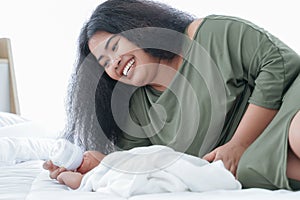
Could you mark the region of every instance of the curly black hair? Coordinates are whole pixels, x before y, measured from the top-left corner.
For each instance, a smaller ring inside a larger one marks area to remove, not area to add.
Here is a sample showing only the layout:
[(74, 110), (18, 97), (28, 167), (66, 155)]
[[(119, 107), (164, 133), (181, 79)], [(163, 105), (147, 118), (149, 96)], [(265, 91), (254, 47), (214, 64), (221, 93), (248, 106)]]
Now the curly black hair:
[[(78, 58), (74, 73), (72, 77), (72, 83), (69, 87), (69, 93), (67, 105), (67, 127), (65, 131), (65, 137), (74, 140), (79, 140), (87, 149), (91, 149), (90, 144), (98, 142), (93, 140), (101, 140), (94, 136), (101, 133), (96, 133), (90, 130), (85, 130), (86, 124), (81, 125), (80, 131), (75, 130), (79, 123), (84, 123), (84, 120), (77, 120), (73, 117), (84, 117), (78, 112), (82, 112), (83, 108), (77, 108), (83, 103), (78, 100), (84, 93), (86, 81), (91, 81), (80, 78), (81, 74), (79, 72), (81, 68), (90, 66), (84, 66), (85, 60), (90, 59), (89, 65), (99, 65), (93, 56), (89, 56), (91, 52), (88, 46), (88, 42), (93, 35), (100, 30), (114, 34), (121, 34), (129, 40), (134, 43), (152, 56), (162, 59), (170, 59), (174, 58), (176, 50), (181, 48), (182, 42), (171, 37), (167, 36), (163, 37), (164, 42), (170, 46), (171, 50), (151, 48), (141, 48), (147, 46), (144, 43), (149, 41), (149, 38), (153, 38), (153, 29), (142, 29), (149, 27), (161, 28), (178, 32), (183, 34), (187, 27), (195, 18), (189, 14), (180, 11), (165, 4), (148, 0), (107, 0), (96, 8), (89, 19), (82, 27), (78, 42)], [(121, 131), (115, 122), (111, 110), (111, 97), (116, 81), (112, 80), (104, 71), (102, 71), (97, 83), (95, 94), (95, 113), (91, 113), (91, 115), (95, 114), (100, 125), (101, 129), (109, 140), (114, 143), (117, 139)], [(135, 29), (141, 30), (134, 33), (126, 34), (126, 31)], [(154, 38), (150, 42), (162, 42)], [(99, 150), (100, 148), (95, 147), (94, 149)]]

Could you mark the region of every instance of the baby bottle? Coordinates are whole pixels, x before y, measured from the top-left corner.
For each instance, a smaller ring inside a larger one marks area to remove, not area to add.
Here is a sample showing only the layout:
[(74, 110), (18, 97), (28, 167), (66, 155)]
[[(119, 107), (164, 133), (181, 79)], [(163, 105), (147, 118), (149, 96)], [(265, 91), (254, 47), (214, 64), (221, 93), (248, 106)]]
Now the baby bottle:
[(58, 139), (54, 144), (50, 152), (49, 157), (53, 164), (57, 166), (66, 168), (68, 170), (74, 170), (78, 168), (81, 164), (83, 160), (83, 150), (78, 146), (65, 139)]

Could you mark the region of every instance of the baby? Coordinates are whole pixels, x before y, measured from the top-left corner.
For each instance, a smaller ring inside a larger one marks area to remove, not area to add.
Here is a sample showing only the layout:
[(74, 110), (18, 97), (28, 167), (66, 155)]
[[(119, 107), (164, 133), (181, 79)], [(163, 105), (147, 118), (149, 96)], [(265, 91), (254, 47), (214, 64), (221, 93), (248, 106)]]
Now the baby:
[(44, 168), (50, 171), (50, 177), (57, 179), (59, 182), (68, 186), (73, 189), (77, 189), (81, 191), (87, 191), (111, 193), (126, 198), (136, 195), (155, 193), (176, 192), (182, 192), (186, 191), (201, 192), (222, 189), (241, 189), (241, 185), (235, 178), (231, 172), (226, 169), (222, 161), (218, 161), (211, 163), (198, 157), (178, 152), (167, 146), (155, 145), (144, 147), (138, 147), (128, 150), (113, 152), (106, 156), (99, 152), (95, 151), (85, 151), (81, 164), (75, 169), (70, 171), (69, 163), (72, 163), (72, 153), (68, 154), (68, 148), (63, 148), (64, 150), (59, 159), (54, 159), (60, 157), (57, 156), (53, 159), (44, 163)]
[[(76, 166), (76, 168), (69, 167), (71, 165), (64, 166), (59, 164), (68, 162), (73, 156), (74, 149), (79, 148), (67, 141), (59, 140), (58, 141), (51, 151), (50, 156), (50, 160), (44, 162), (43, 167), (44, 169), (49, 170), (50, 178), (57, 179), (59, 183), (64, 184), (73, 189), (77, 189), (80, 185), (82, 179), (85, 174), (97, 166), (101, 162), (105, 155), (97, 151), (85, 151), (82, 156), (78, 151), (76, 157), (72, 159), (77, 160), (81, 161)], [(70, 149), (71, 155), (67, 155), (68, 150)], [(58, 156), (51, 156), (54, 153), (59, 154)], [(62, 161), (58, 159), (64, 160)]]

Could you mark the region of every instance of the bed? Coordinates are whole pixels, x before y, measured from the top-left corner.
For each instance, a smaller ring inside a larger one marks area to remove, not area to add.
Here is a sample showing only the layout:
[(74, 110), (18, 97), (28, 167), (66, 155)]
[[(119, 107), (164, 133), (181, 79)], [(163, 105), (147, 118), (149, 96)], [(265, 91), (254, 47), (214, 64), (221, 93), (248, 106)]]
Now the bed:
[(209, 199), (213, 200), (238, 199), (261, 199), (265, 200), (270, 199), (274, 200), (291, 199), (300, 199), (300, 191), (295, 192), (284, 190), (277, 190), (273, 191), (269, 190), (256, 188), (236, 190), (217, 190), (205, 192), (188, 192), (162, 193), (139, 195), (133, 196), (129, 198), (125, 198), (112, 194), (97, 192), (75, 191), (49, 178), (48, 172), (42, 168), (42, 163), (47, 159), (49, 150), (55, 139), (58, 133), (37, 122), (29, 121), (15, 114), (0, 112), (0, 199), (11, 200), (19, 200), (62, 199), (70, 199), (74, 200), (79, 199), (92, 200), (96, 199), (109, 200), (120, 200), (124, 199), (137, 200), (158, 200), (162, 199), (166, 200), (170, 199), (174, 200), (181, 199), (192, 200)]

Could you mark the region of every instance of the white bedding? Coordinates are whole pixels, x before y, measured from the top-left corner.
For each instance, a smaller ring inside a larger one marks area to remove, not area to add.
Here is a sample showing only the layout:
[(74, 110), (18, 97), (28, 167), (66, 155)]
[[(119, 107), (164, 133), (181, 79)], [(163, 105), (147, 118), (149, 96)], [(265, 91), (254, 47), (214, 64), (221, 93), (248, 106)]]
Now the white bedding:
[[(50, 179), (48, 176), (48, 172), (42, 169), (42, 161), (27, 161), (27, 162), (11, 166), (4, 167), (0, 167), (0, 200), (57, 200), (61, 199), (64, 200), (68, 199), (77, 200), (123, 200), (127, 199), (118, 196), (100, 193), (98, 192), (87, 192), (70, 190), (65, 186), (59, 184), (55, 181)], [(140, 195), (129, 198), (129, 200), (199, 200), (203, 199), (208, 200), (252, 200), (300, 200), (300, 192), (294, 192), (283, 190), (272, 191), (263, 189), (243, 189), (241, 190), (219, 190), (199, 193), (191, 192), (164, 193), (160, 194), (154, 194)]]
[[(98, 192), (74, 191), (63, 185), (59, 184), (54, 180), (51, 180), (48, 175), (48, 171), (42, 169), (43, 160), (35, 155), (30, 161), (30, 156), (23, 160), (18, 158), (19, 163), (0, 166), (0, 200), (49, 200), (70, 199), (75, 200), (79, 199), (90, 200), (124, 200), (126, 199), (116, 195)], [(283, 190), (278, 190), (274, 191), (254, 188), (253, 189), (231, 190), (217, 190), (202, 192), (185, 192), (163, 193), (139, 195), (128, 198), (127, 199), (132, 200), (199, 200), (203, 199), (216, 200), (231, 200), (235, 199), (264, 200), (281, 200), (285, 199), (294, 200), (300, 200), (300, 191), (294, 192)], [(31, 130), (27, 123), (26, 129), (21, 129), (17, 125), (15, 130), (12, 124), (10, 128), (0, 128), (0, 142), (3, 141), (9, 137), (18, 137), (21, 139), (14, 142), (22, 140), (25, 136), (25, 143), (23, 143), (22, 149), (30, 148), (34, 147), (37, 152), (39, 147), (36, 139), (43, 138), (43, 132), (35, 127)], [(0, 154), (7, 153), (5, 149), (0, 147)], [(29, 137), (31, 133), (35, 137)], [(12, 160), (15, 158), (5, 157)], [(52, 142), (50, 138), (49, 142)], [(47, 142), (45, 139), (43, 142)]]
[(34, 181), (37, 177), (42, 171), (42, 166), (41, 168), (42, 161), (26, 161), (28, 162), (21, 163), (14, 165), (8, 166), (4, 166), (0, 167), (0, 199), (3, 200), (21, 200), (26, 199), (27, 194), (30, 192), (31, 186)]

